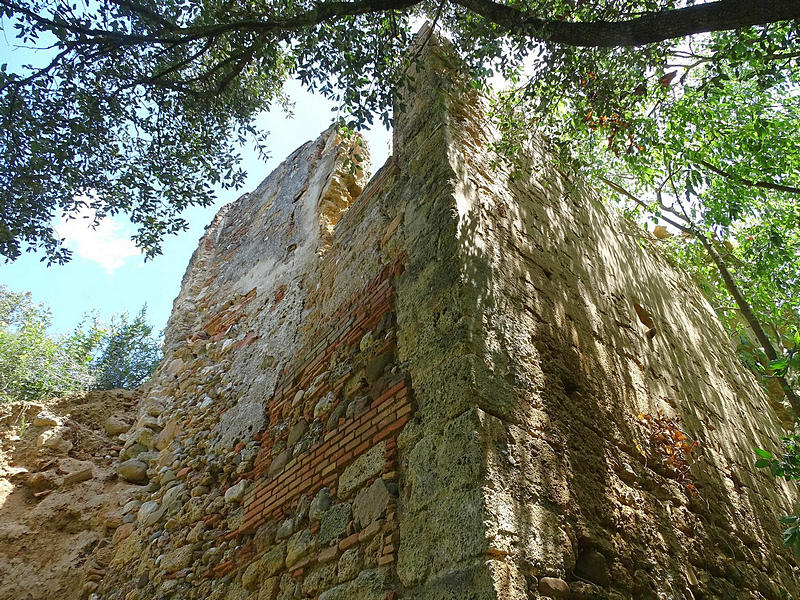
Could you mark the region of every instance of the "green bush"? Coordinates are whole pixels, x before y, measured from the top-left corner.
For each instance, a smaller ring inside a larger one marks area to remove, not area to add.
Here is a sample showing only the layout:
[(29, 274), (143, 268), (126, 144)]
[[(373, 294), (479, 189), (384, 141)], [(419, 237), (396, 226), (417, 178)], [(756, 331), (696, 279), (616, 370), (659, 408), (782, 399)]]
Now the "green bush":
[(133, 388), (144, 382), (156, 367), (161, 357), (159, 340), (152, 335), (152, 327), (147, 323), (145, 306), (131, 321), (127, 313), (113, 317), (108, 325), (100, 323), (96, 317), (86, 317), (69, 335), (53, 335), (47, 332), (53, 318), (50, 309), (43, 304), (35, 304), (29, 292), (12, 292), (0, 285), (0, 402), (15, 400), (32, 401), (89, 389)]
[[(768, 469), (773, 477), (781, 477), (788, 481), (800, 482), (800, 437), (795, 432), (781, 438), (781, 452), (777, 454), (759, 448), (754, 451), (759, 457), (755, 463), (755, 467)], [(784, 531), (784, 544), (794, 549), (795, 553), (800, 557), (800, 515), (788, 515), (781, 518), (781, 522), (789, 527)]]
[(133, 388), (144, 382), (154, 370), (161, 358), (160, 342), (152, 336), (152, 327), (146, 322), (146, 307), (143, 307), (134, 319), (130, 321), (127, 313), (113, 318), (108, 329), (104, 335), (100, 353), (92, 363), (96, 389)]

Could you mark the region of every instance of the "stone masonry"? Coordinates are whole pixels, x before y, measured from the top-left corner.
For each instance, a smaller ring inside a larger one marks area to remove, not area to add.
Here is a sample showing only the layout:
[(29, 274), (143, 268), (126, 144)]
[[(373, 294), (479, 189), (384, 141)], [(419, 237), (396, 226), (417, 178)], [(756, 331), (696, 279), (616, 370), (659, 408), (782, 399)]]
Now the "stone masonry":
[(590, 187), (557, 170), (542, 140), (532, 139), (513, 167), (489, 151), (496, 134), (485, 116), (485, 101), (471, 89), (446, 44), (432, 37), (416, 70), (418, 83), (395, 120), (394, 154), (367, 184), (365, 161), (358, 170), (346, 157), (365, 153), (359, 140), (341, 139), (333, 128), (294, 152), (254, 191), (222, 209), (204, 234), (187, 270), (166, 334), (165, 360), (146, 387), (137, 422), (125, 437), (119, 474), (140, 485), (121, 524), (115, 524), (104, 576), (92, 594), (93, 599), (336, 600), (436, 600), (785, 598), (798, 595), (797, 562), (781, 546), (779, 517), (792, 508), (790, 491), (753, 468), (753, 449), (780, 435), (780, 420), (756, 381), (739, 363), (710, 307), (689, 278), (670, 265), (644, 233), (615, 214), (595, 198)]

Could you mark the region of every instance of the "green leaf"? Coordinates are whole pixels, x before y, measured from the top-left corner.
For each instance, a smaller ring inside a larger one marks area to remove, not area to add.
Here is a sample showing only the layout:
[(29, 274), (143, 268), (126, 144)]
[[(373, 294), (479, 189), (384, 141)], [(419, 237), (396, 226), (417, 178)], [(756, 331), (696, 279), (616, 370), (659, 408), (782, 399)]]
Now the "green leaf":
[(765, 459), (769, 459), (773, 458), (773, 454), (765, 450), (758, 448), (757, 448), (753, 451), (760, 457)]

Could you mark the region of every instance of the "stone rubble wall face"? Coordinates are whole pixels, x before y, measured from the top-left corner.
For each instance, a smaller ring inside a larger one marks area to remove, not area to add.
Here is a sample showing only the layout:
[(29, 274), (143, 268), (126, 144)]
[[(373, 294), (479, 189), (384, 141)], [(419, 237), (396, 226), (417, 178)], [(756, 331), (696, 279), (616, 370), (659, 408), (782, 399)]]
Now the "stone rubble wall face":
[[(669, 265), (643, 234), (601, 205), (588, 189), (557, 171), (540, 140), (521, 153), (521, 172), (494, 160), (489, 148), (496, 135), (485, 117), (485, 106), (442, 43), (432, 38), (417, 69), (417, 91), (405, 94), (406, 111), (395, 120), (394, 155), (367, 185), (345, 165), (343, 144), (331, 130), (296, 151), (252, 193), (219, 211), (191, 261), (166, 332), (165, 361), (144, 391), (147, 397), (120, 456), (147, 464), (149, 481), (111, 539), (112, 559), (96, 595), (99, 599), (208, 598), (216, 600), (393, 600), (584, 598), (780, 598), (780, 586), (796, 594), (795, 562), (780, 546), (780, 514), (792, 505), (788, 491), (752, 469), (751, 449), (774, 437), (780, 426), (762, 390), (738, 362), (709, 306), (689, 279)], [(651, 424), (678, 423), (703, 457), (685, 474), (672, 471)]]
[[(521, 167), (494, 163), (489, 147), (498, 137), (485, 120), (485, 103), (475, 95), (458, 89), (446, 91), (447, 132), (457, 224), (463, 312), (447, 318), (455, 330), (460, 326), (472, 356), (470, 397), (477, 406), (474, 426), (483, 457), (484, 556), (492, 572), (496, 598), (546, 597), (554, 581), (569, 584), (571, 598), (781, 598), (781, 589), (797, 595), (797, 560), (782, 546), (780, 516), (791, 511), (795, 499), (789, 488), (754, 468), (754, 449), (779, 436), (781, 413), (739, 361), (730, 340), (694, 283), (660, 254), (653, 239), (603, 206), (589, 187), (558, 171), (541, 140), (534, 139), (520, 155)], [(684, 474), (672, 467), (671, 446), (662, 440), (678, 426), (700, 458)], [(420, 412), (424, 403), (412, 368)]]

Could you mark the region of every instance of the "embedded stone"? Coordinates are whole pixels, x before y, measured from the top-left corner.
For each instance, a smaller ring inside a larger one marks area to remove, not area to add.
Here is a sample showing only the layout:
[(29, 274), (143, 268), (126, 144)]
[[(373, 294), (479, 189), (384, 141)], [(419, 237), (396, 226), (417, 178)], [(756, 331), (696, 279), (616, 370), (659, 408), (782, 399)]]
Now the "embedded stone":
[(373, 345), (373, 334), (370, 330), (362, 337), (359, 343), (359, 349), (362, 353), (366, 351)]
[(290, 537), (294, 532), (295, 526), (294, 519), (290, 518), (282, 521), (278, 527), (275, 534), (277, 539), (284, 539)]
[(314, 407), (313, 414), (314, 418), (316, 419), (329, 412), (332, 408), (335, 400), (333, 392), (329, 392), (321, 398)]
[(351, 401), (347, 406), (345, 414), (345, 418), (349, 420), (362, 412), (369, 407), (371, 401), (368, 396), (359, 396)]
[(580, 556), (577, 562), (574, 570), (575, 574), (584, 579), (601, 586), (607, 586), (610, 581), (610, 577), (606, 559), (604, 555), (595, 550), (589, 550)]
[(37, 439), (37, 446), (47, 448), (59, 454), (67, 454), (73, 449), (73, 443), (66, 438), (68, 432), (62, 427), (54, 427), (56, 428), (46, 430), (41, 433)]
[(91, 465), (85, 467), (69, 473), (63, 480), (63, 485), (67, 486), (89, 480), (93, 477), (93, 469)]
[(248, 482), (244, 478), (241, 481), (227, 489), (224, 495), (224, 499), (226, 503), (230, 503), (234, 502), (239, 503), (243, 500)]
[(284, 542), (275, 546), (264, 555), (259, 562), (262, 572), (265, 577), (271, 577), (284, 568), (287, 546)]
[(327, 486), (319, 490), (312, 500), (309, 509), (308, 515), (310, 520), (316, 521), (321, 519), (325, 512), (331, 505), (330, 489)]
[(161, 482), (162, 486), (167, 484), (177, 479), (176, 475), (174, 471), (170, 469), (166, 469), (161, 475)]
[[(385, 600), (386, 596), (386, 572), (379, 570), (365, 570), (360, 572), (356, 578), (346, 583), (341, 584), (327, 590), (318, 596), (318, 600), (352, 600), (356, 598), (359, 600)], [(451, 594), (447, 597), (453, 597)], [(474, 596), (476, 598), (483, 596)]]
[(141, 505), (137, 513), (137, 521), (141, 527), (147, 527), (158, 522), (165, 512), (165, 508), (155, 501), (147, 501)]
[(165, 408), (163, 403), (159, 400), (154, 398), (149, 398), (145, 404), (145, 409), (148, 415), (155, 417), (159, 416), (163, 413)]
[(286, 557), (285, 562), (288, 569), (301, 559), (310, 553), (314, 546), (314, 541), (310, 529), (305, 529), (296, 533), (288, 540), (286, 548)]
[(133, 444), (128, 444), (123, 450), (120, 455), (120, 458), (134, 458), (138, 456), (147, 452), (148, 448), (141, 444), (135, 443)]
[(338, 493), (340, 497), (345, 498), (371, 478), (378, 474), (383, 470), (385, 463), (386, 442), (382, 441), (360, 456), (349, 465), (343, 472), (339, 478)]
[(355, 578), (361, 569), (362, 561), (360, 554), (357, 548), (350, 548), (343, 552), (337, 564), (337, 579), (340, 584)]
[(188, 567), (192, 563), (193, 553), (192, 545), (186, 545), (168, 552), (163, 555), (160, 564), (161, 568), (168, 573), (171, 573)]
[(539, 579), (538, 590), (540, 594), (554, 598), (568, 598), (570, 590), (568, 583), (559, 578), (547, 577), (543, 577)]
[(148, 466), (146, 463), (135, 458), (133, 458), (119, 464), (117, 468), (117, 474), (122, 478), (132, 483), (142, 484), (146, 484), (149, 479), (147, 473)]
[(326, 546), (347, 534), (347, 528), (352, 514), (351, 505), (348, 503), (341, 503), (330, 508), (323, 514), (320, 525), (319, 538), (320, 546)]
[(369, 383), (373, 383), (383, 375), (387, 365), (390, 364), (393, 358), (393, 351), (387, 351), (370, 360), (365, 367), (365, 378)]
[(178, 431), (178, 421), (173, 419), (169, 421), (156, 437), (154, 441), (154, 446), (156, 450), (162, 450), (166, 448), (175, 437)]
[(287, 445), (292, 446), (298, 442), (308, 429), (308, 422), (304, 419), (300, 419), (293, 427), (290, 432), (287, 441)]
[(275, 474), (284, 468), (289, 461), (291, 457), (291, 450), (285, 450), (273, 459), (271, 463), (269, 468), (268, 473), (271, 476)]
[(279, 580), (277, 577), (270, 577), (262, 583), (256, 600), (275, 600), (278, 592)]
[(390, 500), (390, 494), (384, 482), (381, 478), (377, 478), (372, 485), (361, 490), (357, 495), (353, 503), (353, 514), (356, 524), (362, 529), (383, 515), (387, 507)]
[(185, 488), (184, 484), (178, 484), (168, 489), (162, 497), (162, 502), (166, 510), (170, 510), (181, 505), (181, 501), (184, 496)]
[(187, 535), (186, 540), (191, 543), (195, 543), (201, 540), (204, 532), (206, 528), (206, 524), (203, 520), (199, 520), (194, 526)]
[(129, 435), (128, 440), (134, 444), (138, 444), (146, 448), (152, 447), (154, 439), (154, 433), (152, 429), (145, 427), (140, 427), (131, 434)]
[(336, 576), (336, 564), (320, 564), (313, 568), (305, 577), (302, 582), (301, 587), (302, 593), (311, 596), (320, 591), (329, 587), (334, 583)]
[(348, 404), (341, 400), (331, 412), (326, 422), (326, 430), (331, 431), (335, 430), (338, 426), (339, 419), (345, 417)]
[(126, 432), (131, 427), (121, 418), (112, 414), (104, 421), (104, 429), (108, 435), (113, 436)]
[(241, 583), (244, 588), (250, 591), (254, 591), (258, 586), (260, 578), (261, 565), (260, 562), (254, 562), (248, 566), (242, 575)]
[(51, 427), (60, 425), (60, 420), (54, 415), (48, 411), (41, 411), (34, 417), (32, 422), (33, 426), (40, 427)]

